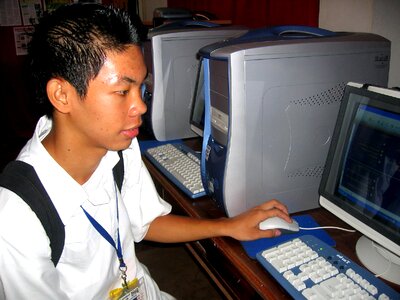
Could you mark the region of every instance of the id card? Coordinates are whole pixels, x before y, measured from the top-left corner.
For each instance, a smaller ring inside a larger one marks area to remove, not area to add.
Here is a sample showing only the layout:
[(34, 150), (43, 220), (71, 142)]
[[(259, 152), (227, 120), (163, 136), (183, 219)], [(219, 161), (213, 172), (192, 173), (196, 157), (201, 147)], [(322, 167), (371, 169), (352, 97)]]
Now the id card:
[(146, 291), (143, 279), (142, 277), (139, 281), (136, 277), (136, 279), (129, 281), (126, 287), (123, 287), (112, 290), (109, 294), (109, 299), (112, 300), (146, 300)]

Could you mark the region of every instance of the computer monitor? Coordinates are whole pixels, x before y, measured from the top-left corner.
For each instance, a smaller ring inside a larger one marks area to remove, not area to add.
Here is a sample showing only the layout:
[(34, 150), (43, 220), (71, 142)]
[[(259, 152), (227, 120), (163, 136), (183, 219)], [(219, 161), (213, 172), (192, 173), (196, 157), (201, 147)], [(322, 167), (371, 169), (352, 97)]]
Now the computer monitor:
[(205, 110), (205, 106), (204, 79), (204, 67), (202, 58), (200, 60), (198, 68), (193, 96), (191, 107), (190, 122), (191, 129), (198, 135), (203, 138), (205, 116), (204, 114)]
[(356, 244), (356, 253), (361, 262), (374, 273), (396, 284), (400, 284), (400, 91), (376, 87), (365, 87), (360, 84), (349, 83), (346, 87), (329, 151), (319, 190), (321, 206), (327, 209), (363, 234)]

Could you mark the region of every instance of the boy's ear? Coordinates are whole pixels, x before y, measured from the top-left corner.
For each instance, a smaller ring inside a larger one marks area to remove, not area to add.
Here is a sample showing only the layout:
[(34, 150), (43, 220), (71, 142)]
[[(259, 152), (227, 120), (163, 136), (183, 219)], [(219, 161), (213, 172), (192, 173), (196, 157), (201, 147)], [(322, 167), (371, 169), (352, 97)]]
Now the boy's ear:
[(62, 113), (68, 113), (71, 105), (71, 101), (73, 96), (74, 89), (66, 80), (58, 78), (53, 78), (48, 81), (46, 88), (48, 97), (50, 101), (56, 110)]

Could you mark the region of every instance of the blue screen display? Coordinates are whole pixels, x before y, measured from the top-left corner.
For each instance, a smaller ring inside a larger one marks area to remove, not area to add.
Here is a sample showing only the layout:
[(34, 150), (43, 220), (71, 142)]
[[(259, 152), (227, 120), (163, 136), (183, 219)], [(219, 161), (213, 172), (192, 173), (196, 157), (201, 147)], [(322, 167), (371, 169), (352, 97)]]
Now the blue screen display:
[(395, 232), (399, 232), (400, 224), (400, 115), (368, 105), (360, 104), (356, 110), (347, 142), (345, 146), (340, 177), (336, 192), (343, 197), (357, 210), (365, 216), (384, 225)]

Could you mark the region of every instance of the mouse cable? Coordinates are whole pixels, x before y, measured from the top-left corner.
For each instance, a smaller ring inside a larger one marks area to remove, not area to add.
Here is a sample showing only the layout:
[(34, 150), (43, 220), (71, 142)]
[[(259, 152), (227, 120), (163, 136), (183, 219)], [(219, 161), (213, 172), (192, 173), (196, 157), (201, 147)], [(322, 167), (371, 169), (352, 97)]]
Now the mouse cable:
[(308, 227), (310, 228), (299, 227), (299, 229), (304, 230), (309, 230), (326, 229), (336, 229), (345, 231), (350, 232), (356, 232), (356, 230), (352, 229), (348, 229), (340, 227), (332, 226), (323, 226), (321, 227)]

